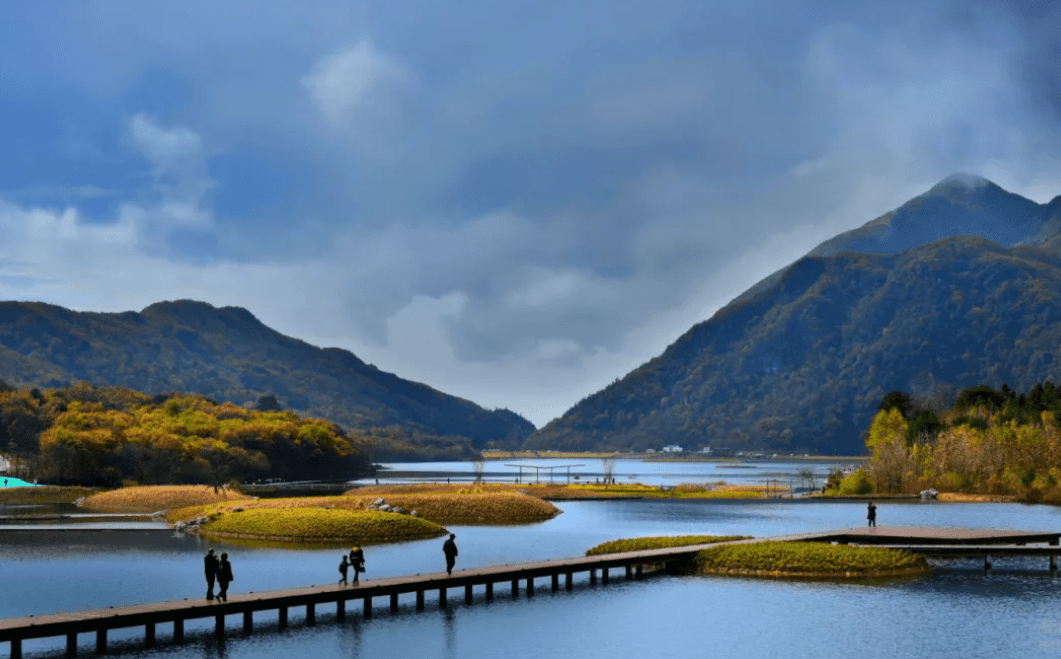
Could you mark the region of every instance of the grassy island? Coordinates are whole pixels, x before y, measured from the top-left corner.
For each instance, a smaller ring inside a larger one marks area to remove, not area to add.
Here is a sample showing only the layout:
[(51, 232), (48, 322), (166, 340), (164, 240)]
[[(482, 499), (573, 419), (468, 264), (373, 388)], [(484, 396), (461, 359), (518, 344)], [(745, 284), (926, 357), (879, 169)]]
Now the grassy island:
[(210, 515), (211, 519), (203, 528), (202, 532), (211, 537), (248, 539), (287, 542), (339, 542), (354, 540), (363, 545), (370, 545), (438, 537), (447, 533), (442, 526), (430, 521), (416, 517), (375, 511), (358, 511), (341, 509), (301, 508), (242, 510), (238, 508), (230, 512), (217, 512)]
[(647, 537), (609, 541), (596, 546), (586, 552), (586, 556), (591, 556), (615, 553), (696, 545), (747, 539), (747, 536), (708, 536), (696, 535), (694, 536), (665, 536)]
[(92, 511), (130, 513), (150, 513), (200, 505), (215, 504), (241, 500), (251, 500), (251, 497), (232, 490), (221, 489), (216, 492), (212, 486), (194, 485), (184, 486), (137, 486), (99, 492), (85, 498), (82, 502), (82, 507)]
[(697, 574), (717, 574), (747, 576), (822, 578), (865, 578), (920, 575), (928, 573), (928, 564), (923, 556), (899, 550), (875, 547), (857, 547), (809, 542), (764, 541), (760, 542), (721, 545), (699, 551), (688, 571)]

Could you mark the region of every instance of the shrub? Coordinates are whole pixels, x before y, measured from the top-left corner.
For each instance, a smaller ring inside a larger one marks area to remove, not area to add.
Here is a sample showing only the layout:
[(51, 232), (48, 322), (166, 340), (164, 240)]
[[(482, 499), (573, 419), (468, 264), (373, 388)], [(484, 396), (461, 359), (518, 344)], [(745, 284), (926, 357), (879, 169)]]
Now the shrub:
[(840, 495), (848, 496), (863, 495), (873, 493), (873, 484), (868, 474), (862, 468), (858, 470), (840, 480), (838, 491)]

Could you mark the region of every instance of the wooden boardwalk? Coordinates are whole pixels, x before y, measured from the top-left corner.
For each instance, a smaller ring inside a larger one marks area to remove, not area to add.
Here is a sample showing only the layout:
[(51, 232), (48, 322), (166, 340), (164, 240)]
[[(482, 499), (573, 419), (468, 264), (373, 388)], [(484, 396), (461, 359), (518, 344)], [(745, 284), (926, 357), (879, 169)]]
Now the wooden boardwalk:
[[(143, 626), (146, 645), (155, 645), (157, 625), (172, 625), (174, 642), (184, 642), (184, 620), (215, 618), (215, 634), (224, 637), (227, 616), (241, 616), (244, 633), (252, 631), (255, 612), (278, 610), (280, 628), (287, 626), (289, 608), (304, 607), (306, 625), (314, 625), (318, 605), (335, 605), (336, 619), (345, 620), (347, 602), (360, 599), (363, 617), (372, 618), (374, 599), (385, 598), (392, 612), (399, 611), (399, 595), (415, 593), (417, 611), (425, 609), (425, 593), (436, 590), (438, 606), (445, 609), (450, 589), (461, 589), (467, 604), (474, 602), (474, 587), (483, 587), (481, 598), (493, 600), (495, 583), (510, 584), (512, 597), (519, 597), (521, 585), (528, 596), (533, 596), (537, 579), (547, 579), (552, 592), (559, 590), (562, 576), (565, 590), (573, 589), (574, 574), (588, 572), (590, 583), (608, 583), (611, 570), (624, 569), (625, 579), (640, 578), (645, 569), (662, 569), (711, 545), (697, 545), (462, 570), (450, 575), (439, 573), (366, 581), (358, 586), (319, 586), (233, 595), (227, 601), (183, 600), (0, 620), (0, 642), (9, 642), (11, 659), (22, 659), (22, 640), (65, 636), (67, 657), (77, 656), (79, 633), (95, 634), (96, 652), (106, 653), (108, 630)], [(891, 546), (933, 556), (956, 557), (984, 557), (986, 570), (991, 571), (991, 556), (1050, 556), (1051, 574), (1056, 574), (1061, 533), (1046, 533), (907, 527), (876, 527), (736, 541), (742, 543), (772, 540)]]
[(172, 624), (174, 642), (184, 641), (184, 620), (214, 617), (216, 635), (224, 636), (226, 615), (241, 615), (244, 632), (253, 630), (253, 613), (273, 609), (279, 612), (279, 625), (286, 628), (289, 608), (304, 606), (306, 625), (314, 625), (318, 605), (335, 604), (337, 619), (345, 619), (347, 601), (360, 599), (364, 618), (372, 618), (374, 598), (387, 598), (391, 612), (397, 612), (399, 594), (415, 593), (417, 611), (425, 608), (425, 592), (438, 590), (438, 606), (445, 609), (450, 589), (462, 589), (465, 603), (472, 604), (474, 586), (483, 586), (485, 600), (493, 600), (495, 583), (510, 584), (512, 597), (518, 597), (522, 583), (526, 594), (533, 597), (536, 579), (548, 578), (551, 590), (559, 590), (562, 575), (565, 589), (573, 589), (574, 574), (588, 572), (590, 583), (608, 583), (611, 570), (622, 568), (627, 579), (641, 577), (645, 568), (666, 568), (667, 564), (687, 558), (709, 544), (565, 559), (457, 571), (450, 575), (439, 573), (365, 581), (357, 586), (320, 586), (233, 595), (225, 602), (202, 600), (165, 602), (0, 620), (0, 642), (9, 641), (11, 659), (22, 658), (22, 640), (66, 636), (67, 657), (77, 656), (78, 633), (94, 633), (97, 654), (107, 652), (107, 630), (144, 626), (146, 645), (155, 645), (156, 626)]

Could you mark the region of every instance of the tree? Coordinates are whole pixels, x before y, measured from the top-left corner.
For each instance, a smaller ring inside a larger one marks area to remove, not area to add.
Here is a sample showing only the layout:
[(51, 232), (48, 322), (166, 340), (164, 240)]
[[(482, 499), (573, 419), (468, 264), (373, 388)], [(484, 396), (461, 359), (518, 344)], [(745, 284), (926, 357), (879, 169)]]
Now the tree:
[(255, 410), (264, 412), (273, 411), (281, 411), (282, 408), (275, 396), (271, 394), (260, 396), (254, 407)]
[(898, 409), (903, 418), (908, 418), (913, 410), (913, 398), (908, 394), (901, 391), (892, 391), (884, 396), (878, 406), (878, 411), (884, 411), (894, 409)]
[(485, 460), (481, 454), (472, 461), (473, 468), (475, 475), (475, 479), (476, 483), (481, 483), (485, 467)]
[(608, 486), (613, 480), (613, 476), (616, 465), (616, 459), (612, 456), (607, 456), (602, 458), (601, 459), (602, 471), (606, 488), (606, 490)]

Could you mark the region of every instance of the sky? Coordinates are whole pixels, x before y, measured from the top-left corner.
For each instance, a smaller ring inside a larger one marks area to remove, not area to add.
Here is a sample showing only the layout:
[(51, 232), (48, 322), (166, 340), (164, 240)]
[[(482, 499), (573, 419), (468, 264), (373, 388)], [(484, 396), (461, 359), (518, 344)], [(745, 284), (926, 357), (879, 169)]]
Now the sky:
[(824, 240), (892, 210), (955, 171), (980, 175), (1042, 204), (1061, 193), (1061, 6), (1044, 1), (788, 2), (749, 0), (354, 0), (305, 2), (186, 0), (171, 2), (57, 0), (4, 4), (0, 46), (0, 299), (43, 301), (82, 311), (136, 311), (161, 300), (191, 299), (246, 308), (268, 326), (317, 346), (344, 348), (382, 369), (491, 408), (512, 409), (540, 426), (651, 358), (759, 280), (803, 255)]

